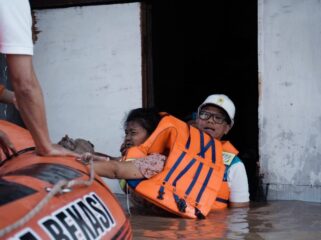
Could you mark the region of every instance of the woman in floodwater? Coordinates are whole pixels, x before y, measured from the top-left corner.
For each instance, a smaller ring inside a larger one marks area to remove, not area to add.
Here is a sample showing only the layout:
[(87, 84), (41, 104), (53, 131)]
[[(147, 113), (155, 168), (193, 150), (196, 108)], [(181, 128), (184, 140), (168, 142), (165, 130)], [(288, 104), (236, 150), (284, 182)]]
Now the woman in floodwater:
[[(163, 155), (155, 153), (142, 158), (133, 159), (132, 161), (120, 161), (122, 157), (115, 158), (111, 159), (107, 157), (96, 156), (89, 153), (85, 153), (78, 159), (86, 164), (93, 157), (95, 173), (100, 176), (115, 179), (147, 179), (162, 171), (165, 163), (166, 157)], [(156, 128), (162, 117), (159, 112), (152, 108), (136, 108), (129, 112), (124, 123), (125, 137), (120, 149), (122, 156), (126, 156), (127, 149), (133, 146), (138, 146), (146, 140)], [(163, 215), (163, 210), (153, 205), (134, 194), (134, 192), (131, 192), (131, 199), (135, 208), (140, 210), (145, 209), (148, 205), (148, 214), (152, 212)], [(121, 180), (121, 185), (122, 189), (127, 191), (124, 180)]]
[[(134, 161), (110, 161), (110, 158), (97, 156), (87, 153), (86, 153), (81, 156), (80, 160), (86, 163), (91, 158), (93, 158), (95, 171), (98, 175), (109, 178), (115, 179), (134, 179), (149, 178), (162, 170), (164, 165), (165, 156), (157, 157), (157, 161), (153, 161), (155, 155), (160, 155), (158, 154), (153, 154), (143, 158), (134, 159)], [(124, 123), (125, 137), (120, 149), (123, 156), (126, 154), (127, 149), (133, 146), (137, 146), (143, 143), (155, 129), (161, 119), (161, 117), (158, 112), (150, 108), (138, 108), (130, 111)], [(121, 157), (115, 159), (117, 160), (121, 160)]]
[[(108, 162), (106, 158), (95, 163), (95, 168), (98, 174), (110, 178), (123, 178), (128, 180), (150, 178), (152, 180), (144, 181), (139, 184), (140, 188), (146, 184), (152, 183), (151, 186), (158, 185), (161, 180), (165, 185), (169, 178), (176, 169), (178, 169), (176, 165), (182, 163), (181, 159), (173, 159), (176, 154), (170, 154), (172, 161), (166, 161), (166, 163), (170, 165), (162, 172), (165, 163), (166, 157), (159, 154), (152, 154), (140, 159), (135, 158), (133, 161), (119, 162), (116, 163)], [(233, 124), (234, 113), (235, 109), (234, 105), (226, 95), (210, 95), (198, 109), (198, 115), (196, 121), (196, 127), (203, 132), (209, 133), (207, 136), (213, 137), (204, 148), (202, 146), (201, 151), (210, 149), (208, 144), (213, 143), (213, 139), (219, 140), (223, 136), (228, 133)], [(241, 180), (240, 179), (235, 183), (242, 183), (242, 186), (233, 184), (233, 188), (226, 185), (231, 182), (231, 170), (234, 165), (229, 169), (229, 165), (226, 165), (225, 158), (224, 159), (224, 163), (226, 166), (225, 171), (227, 178), (224, 189), (220, 184), (222, 180), (218, 179), (214, 181), (207, 181), (205, 183), (217, 184), (217, 186), (212, 186), (209, 188), (203, 188), (200, 190), (203, 194), (203, 189), (219, 189), (218, 195), (212, 195), (216, 192), (206, 196), (217, 196), (216, 200), (211, 209), (220, 209), (228, 206), (228, 200), (237, 193), (243, 199), (235, 201), (236, 197), (234, 197), (233, 206), (231, 203), (230, 206), (240, 207), (244, 207), (248, 206), (248, 185), (245, 171)], [(133, 136), (140, 137), (137, 139), (144, 139), (136, 143), (133, 141), (126, 142), (126, 139), (122, 146), (123, 153), (130, 146), (138, 146), (135, 144), (143, 144), (149, 135), (146, 130), (141, 131), (143, 127), (140, 122), (140, 131), (134, 131)], [(186, 132), (184, 137), (191, 136), (195, 138), (192, 142), (194, 144), (191, 148), (189, 144), (187, 149), (194, 149), (198, 151), (199, 146), (197, 145), (198, 141), (204, 142), (203, 136), (201, 132), (197, 135), (185, 135), (190, 131), (185, 126), (178, 124), (174, 136), (178, 132), (182, 133)], [(240, 161), (234, 161), (234, 159), (238, 160), (236, 156), (237, 150), (227, 142), (221, 142), (224, 146), (224, 151), (231, 152), (228, 159), (230, 165), (235, 162), (237, 166), (241, 167), (243, 166)], [(186, 200), (190, 201), (190, 199), (185, 196), (178, 197), (175, 192), (172, 194), (177, 205), (172, 207), (175, 211), (178, 209), (180, 213), (185, 213)], [(175, 129), (175, 127), (168, 128), (164, 123), (169, 123), (172, 127), (171, 117), (170, 117), (163, 121), (162, 121), (164, 129), (159, 129), (156, 135), (161, 133), (164, 136), (170, 136), (168, 130), (169, 129)], [(176, 192), (177, 181), (188, 171), (189, 171), (194, 163), (192, 160), (174, 180), (176, 187), (172, 190)], [(149, 194), (152, 192), (153, 197), (158, 196), (156, 201), (163, 200), (163, 189), (162, 185), (158, 193), (154, 193), (154, 188), (152, 187), (150, 192), (145, 192), (146, 190), (142, 189), (144, 194)], [(206, 154), (202, 152), (207, 162), (206, 161), (207, 166), (212, 167), (213, 159), (209, 156), (213, 156), (213, 152), (205, 157)], [(151, 138), (146, 146), (141, 146), (142, 150), (146, 148), (148, 144), (164, 146), (166, 140), (164, 138), (162, 143), (158, 142), (157, 145)], [(161, 172), (165, 174), (170, 168), (170, 173), (167, 173), (166, 182), (162, 175), (155, 176), (156, 178), (151, 178), (154, 175)], [(93, 157), (90, 155), (84, 155), (82, 158), (83, 161), (87, 161)], [(199, 218), (204, 214), (199, 214), (199, 209), (195, 209), (195, 215)], [(198, 172), (193, 179), (200, 180)], [(188, 185), (184, 183), (179, 185), (181, 189)], [(203, 200), (198, 193), (196, 201)], [(214, 151), (218, 156), (221, 154), (225, 157), (224, 153)], [(191, 193), (191, 187), (187, 188), (186, 193)], [(159, 148), (156, 148), (150, 152), (159, 152)], [(126, 157), (131, 156), (132, 147)], [(232, 174), (233, 180), (236, 176), (240, 176), (242, 175)], [(127, 122), (126, 128), (129, 129), (129, 121), (125, 121)], [(218, 177), (223, 173), (220, 172), (216, 172)], [(221, 164), (221, 161), (215, 162), (214, 160), (214, 164)], [(205, 182), (199, 182), (200, 186), (204, 185)], [(172, 143), (169, 144), (172, 146), (179, 146)], [(126, 131), (126, 137), (130, 132), (131, 131)], [(173, 163), (176, 161), (178, 162), (174, 167)], [(203, 164), (199, 162), (199, 166), (203, 166)], [(135, 190), (137, 185), (133, 184)], [(230, 111), (225, 112), (225, 108)], [(163, 180), (157, 178), (157, 177), (161, 177)], [(193, 181), (191, 186), (195, 185)], [(199, 206), (208, 206), (199, 204)], [(204, 212), (208, 213), (206, 208)], [(192, 156), (195, 152), (191, 152)], [(183, 157), (186, 155), (181, 153)], [(187, 216), (191, 218), (195, 216)], [(135, 123), (133, 127), (136, 127)], [(173, 139), (177, 139), (175, 136)], [(139, 153), (138, 156), (142, 156)], [(182, 162), (186, 164), (186, 161)], [(230, 194), (231, 191), (234, 194)], [(217, 103), (216, 101), (221, 100)], [(235, 189), (234, 185), (237, 186)], [(219, 169), (224, 169), (220, 167)], [(240, 191), (241, 189), (245, 190)]]

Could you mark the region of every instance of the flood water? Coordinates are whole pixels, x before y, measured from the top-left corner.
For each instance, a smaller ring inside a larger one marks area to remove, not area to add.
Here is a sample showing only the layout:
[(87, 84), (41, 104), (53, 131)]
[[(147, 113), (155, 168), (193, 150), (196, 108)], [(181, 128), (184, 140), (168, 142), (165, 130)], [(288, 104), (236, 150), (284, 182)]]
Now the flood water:
[[(136, 213), (131, 213), (130, 218), (132, 226), (134, 240), (145, 239), (256, 239), (289, 239), (294, 240), (299, 239), (310, 240), (321, 239), (321, 204), (298, 201), (272, 201), (265, 203), (251, 203), (250, 208), (239, 208), (222, 210), (210, 213), (205, 220), (196, 220), (168, 217), (162, 217)], [(122, 204), (126, 208), (125, 199)]]

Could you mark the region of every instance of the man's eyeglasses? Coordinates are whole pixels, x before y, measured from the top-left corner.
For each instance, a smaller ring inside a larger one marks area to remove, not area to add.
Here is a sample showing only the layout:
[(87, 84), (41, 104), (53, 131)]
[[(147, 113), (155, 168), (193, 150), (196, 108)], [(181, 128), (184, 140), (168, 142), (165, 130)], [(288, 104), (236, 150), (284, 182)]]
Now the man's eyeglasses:
[(211, 118), (212, 116), (212, 120), (213, 119), (215, 123), (219, 124), (223, 124), (225, 122), (226, 118), (220, 114), (212, 113), (204, 111), (200, 111), (199, 114), (199, 118), (203, 120), (207, 120)]

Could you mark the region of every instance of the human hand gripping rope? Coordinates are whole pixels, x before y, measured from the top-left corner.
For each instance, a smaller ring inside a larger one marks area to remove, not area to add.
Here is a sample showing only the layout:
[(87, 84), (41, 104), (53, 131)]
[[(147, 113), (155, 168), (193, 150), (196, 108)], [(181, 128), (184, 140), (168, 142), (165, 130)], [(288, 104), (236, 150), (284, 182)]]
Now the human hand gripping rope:
[(110, 158), (105, 156), (101, 156), (95, 155), (89, 152), (87, 152), (83, 154), (79, 157), (76, 157), (76, 160), (84, 164), (84, 165), (88, 165), (91, 161), (93, 162), (98, 161), (96, 162), (101, 161), (110, 161)]
[[(81, 157), (77, 157), (76, 160), (81, 162), (86, 165), (90, 163), (90, 162), (99, 161), (110, 161), (110, 158), (108, 157), (103, 157), (91, 154), (91, 153), (88, 152), (83, 154), (82, 153)], [(126, 185), (124, 188), (126, 192), (126, 202), (127, 212), (130, 216), (131, 215), (130, 206), (130, 202), (129, 197), (130, 195), (128, 183), (123, 179), (121, 180), (124, 181)]]
[(65, 194), (66, 193), (71, 192), (71, 188), (78, 185), (82, 185), (89, 186), (93, 183), (95, 174), (94, 173), (93, 157), (91, 154), (91, 157), (87, 157), (87, 163), (86, 165), (90, 164), (89, 172), (89, 176), (88, 180), (76, 179), (75, 181), (75, 179), (68, 181), (64, 179), (55, 184), (52, 188), (48, 187), (44, 189), (49, 193), (32, 209), (32, 210), (16, 222), (11, 225), (6, 227), (7, 228), (0, 229), (0, 238), (19, 227), (20, 227), (26, 223), (42, 210), (42, 209), (51, 199), (52, 198), (59, 193), (61, 194)]

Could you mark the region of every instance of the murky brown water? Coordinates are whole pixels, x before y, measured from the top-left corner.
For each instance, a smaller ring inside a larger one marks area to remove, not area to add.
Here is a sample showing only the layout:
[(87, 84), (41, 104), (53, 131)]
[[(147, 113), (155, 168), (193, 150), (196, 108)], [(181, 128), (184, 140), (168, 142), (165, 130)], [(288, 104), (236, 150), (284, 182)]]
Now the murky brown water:
[(252, 203), (250, 208), (229, 209), (221, 211), (213, 212), (204, 220), (195, 220), (176, 218), (142, 215), (135, 213), (130, 216), (133, 230), (134, 240), (145, 239), (256, 239), (289, 239), (294, 240), (299, 239), (310, 240), (321, 239), (321, 204), (297, 201), (272, 201), (267, 203)]

